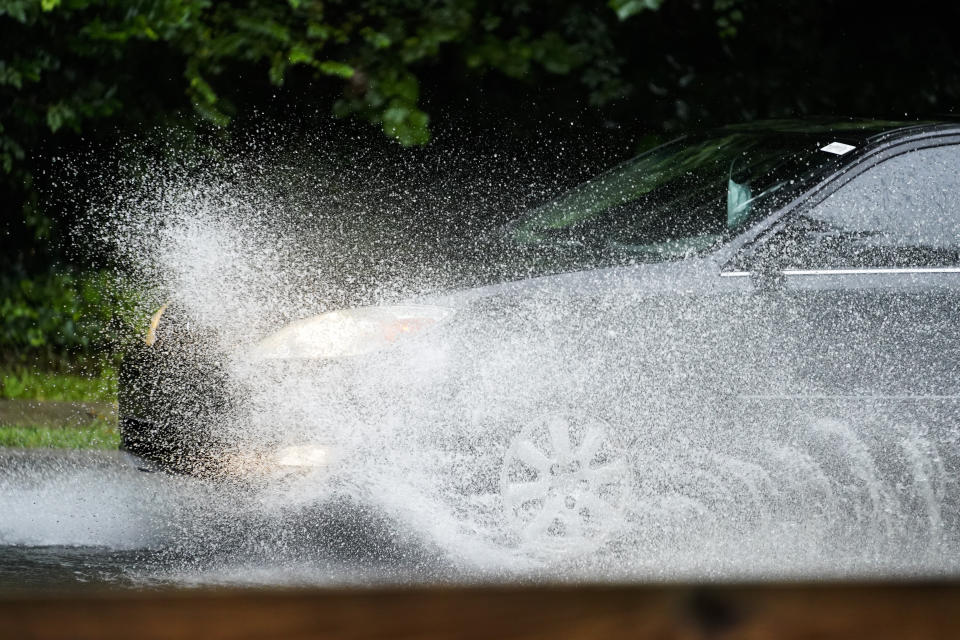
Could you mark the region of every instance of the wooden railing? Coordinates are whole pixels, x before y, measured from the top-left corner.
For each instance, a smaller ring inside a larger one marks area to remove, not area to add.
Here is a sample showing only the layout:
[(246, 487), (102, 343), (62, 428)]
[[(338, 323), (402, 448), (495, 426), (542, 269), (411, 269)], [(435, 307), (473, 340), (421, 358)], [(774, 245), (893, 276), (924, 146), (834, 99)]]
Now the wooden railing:
[(790, 640), (795, 638), (960, 639), (960, 584), (928, 583), (924, 584), (810, 584), (718, 586), (661, 586), (491, 587), (260, 591), (256, 590), (207, 590), (120, 592), (85, 594), (0, 596), (0, 639), (47, 638), (149, 640), (156, 639), (387, 639), (592, 639), (605, 640), (654, 638), (667, 639), (729, 638)]

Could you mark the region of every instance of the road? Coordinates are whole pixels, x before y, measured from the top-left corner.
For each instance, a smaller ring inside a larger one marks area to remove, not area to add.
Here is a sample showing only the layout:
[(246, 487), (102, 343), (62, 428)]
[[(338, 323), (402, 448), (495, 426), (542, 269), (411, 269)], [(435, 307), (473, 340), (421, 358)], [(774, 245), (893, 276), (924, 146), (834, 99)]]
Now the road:
[(796, 501), (797, 492), (772, 492), (761, 519), (751, 504), (668, 499), (661, 495), (633, 497), (636, 528), (612, 540), (599, 551), (549, 560), (529, 558), (493, 534), (467, 526), (476, 523), (445, 503), (406, 485), (395, 472), (374, 489), (305, 480), (255, 485), (213, 481), (142, 471), (123, 453), (108, 451), (0, 450), (0, 592), (99, 588), (104, 587), (287, 586), (334, 587), (366, 585), (552, 581), (577, 582), (645, 582), (649, 581), (950, 578), (960, 575), (960, 542), (942, 520), (891, 520), (889, 514), (862, 508), (875, 498), (865, 490), (834, 494), (837, 510), (826, 511), (823, 500)]
[(116, 451), (79, 451), (32, 449), (0, 449), (0, 592), (46, 589), (82, 589), (101, 586), (246, 585), (345, 585), (438, 579), (444, 569), (422, 551), (391, 538), (389, 524), (341, 502), (331, 509), (329, 503), (305, 504), (269, 503), (270, 497), (250, 490), (164, 474), (141, 472), (127, 455)]

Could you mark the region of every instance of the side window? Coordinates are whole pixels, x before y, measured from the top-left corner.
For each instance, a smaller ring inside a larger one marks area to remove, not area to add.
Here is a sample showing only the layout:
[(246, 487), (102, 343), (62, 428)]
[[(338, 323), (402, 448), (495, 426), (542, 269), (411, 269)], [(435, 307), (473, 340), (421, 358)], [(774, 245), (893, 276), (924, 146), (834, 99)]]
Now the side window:
[(960, 146), (945, 146), (912, 151), (892, 158), (859, 175), (815, 206), (801, 212), (789, 226), (770, 240), (764, 252), (781, 269), (808, 269), (960, 266)]

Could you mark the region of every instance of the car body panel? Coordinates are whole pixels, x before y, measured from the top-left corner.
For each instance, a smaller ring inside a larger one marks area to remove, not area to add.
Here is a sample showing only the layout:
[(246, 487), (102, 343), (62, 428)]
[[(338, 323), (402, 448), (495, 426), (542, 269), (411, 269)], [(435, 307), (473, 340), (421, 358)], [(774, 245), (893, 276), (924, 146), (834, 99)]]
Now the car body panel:
[[(459, 430), (438, 429), (426, 439), (454, 447), (469, 441), (503, 438), (547, 409), (593, 413), (615, 426), (624, 447), (669, 442), (684, 433), (723, 440), (724, 429), (762, 433), (771, 423), (749, 415), (772, 415), (793, 406), (795, 417), (780, 420), (785, 426), (798, 416), (828, 416), (853, 402), (876, 409), (879, 402), (913, 420), (917, 402), (938, 405), (929, 410), (945, 423), (957, 418), (960, 272), (789, 273), (767, 267), (761, 249), (791, 218), (883, 160), (910, 149), (960, 141), (960, 128), (953, 125), (926, 125), (855, 136), (849, 132), (824, 133), (824, 142), (848, 140), (856, 145), (837, 170), (714, 251), (677, 261), (607, 267), (528, 278), (421, 296), (411, 302), (454, 308), (453, 320), (397, 348), (363, 358), (327, 363), (252, 363), (277, 384), (268, 395), (303, 392), (290, 368), (306, 367), (308, 377), (322, 371), (324, 386), (312, 386), (311, 420), (318, 424), (349, 423), (354, 433), (374, 425), (458, 424)], [(121, 414), (153, 424), (175, 421), (178, 412), (145, 397), (145, 390), (161, 384), (160, 366), (130, 364), (121, 393)], [(242, 409), (201, 401), (210, 410), (194, 412), (187, 428), (175, 429), (167, 439), (174, 443), (186, 433), (210, 433), (195, 423), (258, 413), (264, 394)]]

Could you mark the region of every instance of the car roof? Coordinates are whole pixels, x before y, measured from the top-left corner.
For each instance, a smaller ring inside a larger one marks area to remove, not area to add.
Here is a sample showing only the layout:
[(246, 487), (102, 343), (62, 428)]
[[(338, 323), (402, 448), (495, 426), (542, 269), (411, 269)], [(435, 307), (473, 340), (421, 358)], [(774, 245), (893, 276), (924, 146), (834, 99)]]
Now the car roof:
[(724, 126), (713, 130), (717, 134), (727, 134), (735, 132), (776, 135), (811, 135), (824, 136), (858, 142), (859, 145), (884, 141), (905, 136), (943, 130), (960, 130), (960, 121), (940, 120), (906, 121), (842, 118), (805, 118), (795, 119), (764, 120)]

